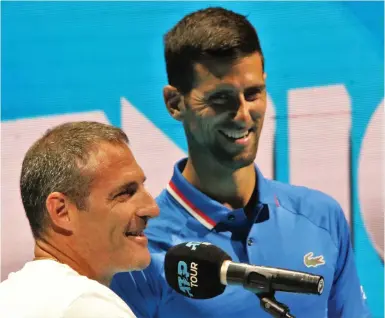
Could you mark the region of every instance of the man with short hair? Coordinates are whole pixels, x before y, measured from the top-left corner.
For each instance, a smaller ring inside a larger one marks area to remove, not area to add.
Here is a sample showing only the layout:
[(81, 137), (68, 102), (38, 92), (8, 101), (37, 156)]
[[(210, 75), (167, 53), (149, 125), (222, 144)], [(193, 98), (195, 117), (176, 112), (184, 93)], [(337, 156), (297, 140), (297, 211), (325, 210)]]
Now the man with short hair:
[(23, 161), (20, 180), (21, 196), (26, 213), (35, 241), (34, 259), (17, 272), (10, 274), (8, 278), (0, 284), (0, 317), (35, 318), (53, 317), (72, 318), (122, 318), (135, 317), (130, 308), (114, 293), (107, 287), (115, 273), (122, 271), (143, 269), (149, 265), (150, 257), (146, 237), (143, 233), (148, 219), (158, 215), (159, 209), (154, 199), (146, 190), (144, 186), (145, 176), (128, 146), (128, 139), (125, 133), (119, 128), (95, 122), (69, 122), (56, 127), (48, 131), (30, 147)]
[(164, 277), (164, 255), (170, 247), (186, 241), (207, 241), (223, 249), (237, 262), (284, 268), (321, 275), (326, 279), (322, 296), (276, 292), (276, 299), (290, 307), (290, 313), (298, 318), (361, 318), (369, 315), (361, 293), (347, 222), (339, 204), (329, 196), (318, 191), (266, 179), (254, 163), (266, 109), (266, 90), (263, 53), (255, 29), (244, 16), (222, 8), (209, 8), (188, 14), (165, 35), (165, 54), (169, 84), (164, 89), (164, 99), (168, 110), (173, 118), (183, 123), (188, 145), (188, 157), (176, 163), (171, 181), (157, 199), (162, 215), (150, 223), (146, 233), (149, 238), (152, 262), (145, 271), (116, 274), (110, 287), (125, 300), (139, 317), (218, 317), (222, 318), (247, 317), (270, 317), (261, 309), (257, 296), (241, 287), (227, 286), (224, 293), (212, 299), (196, 300), (181, 295), (169, 287)]

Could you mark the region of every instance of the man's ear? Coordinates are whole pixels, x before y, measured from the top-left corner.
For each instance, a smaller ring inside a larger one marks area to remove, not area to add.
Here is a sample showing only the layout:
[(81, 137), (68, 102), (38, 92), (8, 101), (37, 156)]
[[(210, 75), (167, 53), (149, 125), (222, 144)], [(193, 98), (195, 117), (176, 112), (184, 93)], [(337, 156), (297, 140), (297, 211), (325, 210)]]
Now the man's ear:
[(167, 110), (173, 118), (179, 121), (182, 121), (184, 116), (185, 109), (184, 98), (182, 94), (174, 87), (170, 85), (168, 85), (164, 87), (163, 91), (163, 95)]
[(50, 221), (54, 230), (55, 231), (67, 235), (71, 234), (74, 228), (73, 211), (75, 208), (74, 204), (70, 201), (68, 197), (62, 193), (58, 192), (53, 192), (48, 195), (46, 202), (46, 208), (50, 217)]

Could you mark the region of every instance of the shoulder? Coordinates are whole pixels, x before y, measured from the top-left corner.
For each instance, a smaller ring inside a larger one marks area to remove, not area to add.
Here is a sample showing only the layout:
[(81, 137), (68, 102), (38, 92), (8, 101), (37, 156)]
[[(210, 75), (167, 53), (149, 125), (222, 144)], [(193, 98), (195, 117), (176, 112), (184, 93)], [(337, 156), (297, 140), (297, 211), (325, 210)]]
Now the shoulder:
[(276, 181), (268, 180), (270, 186), (276, 196), (278, 205), (289, 212), (303, 218), (305, 218), (312, 224), (329, 232), (336, 244), (338, 239), (340, 229), (346, 227), (346, 219), (343, 211), (339, 203), (331, 196), (321, 191), (303, 186), (292, 185)]
[(65, 311), (63, 318), (83, 317), (84, 318), (102, 318), (106, 317), (117, 318), (130, 318), (135, 317), (131, 310), (117, 295), (108, 288), (96, 282), (96, 284), (89, 284), (88, 288), (78, 295), (71, 303)]
[(325, 213), (330, 210), (337, 210), (341, 209), (339, 204), (334, 198), (327, 194), (321, 191), (309, 188), (304, 186), (300, 186), (288, 184), (276, 181), (269, 180), (271, 187), (277, 195), (280, 204), (286, 207), (297, 211), (302, 214), (308, 214), (310, 217), (311, 213), (310, 212), (315, 210), (319, 213)]
[[(28, 263), (23, 269), (18, 272), (13, 274), (6, 282), (1, 284), (0, 295), (5, 297), (0, 297), (0, 312), (8, 311), (13, 312), (14, 316), (21, 317), (40, 317), (44, 316), (55, 317), (92, 317), (96, 318), (101, 317), (96, 315), (87, 316), (87, 308), (91, 306), (97, 307), (100, 302), (107, 304), (103, 307), (108, 307), (112, 310), (116, 309), (130, 312), (126, 305), (108, 288), (95, 281), (90, 279), (85, 276), (80, 275), (68, 266), (51, 260), (42, 260)], [(133, 317), (126, 314), (118, 316), (104, 315), (104, 317)], [(36, 295), (36, 286), (39, 286), (39, 293)], [(79, 313), (80, 307), (84, 310), (80, 316)]]
[[(130, 312), (128, 307), (111, 289), (95, 280), (79, 274), (71, 269), (67, 271), (63, 271), (63, 275), (60, 286), (56, 294), (61, 296), (64, 301), (65, 299), (66, 308), (65, 312), (72, 313), (78, 312), (84, 314), (84, 317), (93, 317), (97, 318), (102, 316), (95, 315), (89, 315), (93, 313), (93, 309), (98, 307), (108, 309), (111, 313), (110, 317), (130, 317), (128, 316), (114, 316), (113, 313)], [(73, 317), (70, 315), (66, 315), (63, 317)], [(78, 314), (78, 317), (83, 316)]]

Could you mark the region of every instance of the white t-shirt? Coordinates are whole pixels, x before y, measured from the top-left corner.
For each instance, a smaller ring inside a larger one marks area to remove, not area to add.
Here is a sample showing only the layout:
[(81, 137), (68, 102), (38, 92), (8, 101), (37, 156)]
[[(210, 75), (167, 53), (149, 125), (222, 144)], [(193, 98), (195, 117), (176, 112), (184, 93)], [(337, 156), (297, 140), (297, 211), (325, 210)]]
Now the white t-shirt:
[(19, 271), (9, 275), (8, 279), (0, 283), (0, 318), (134, 318), (135, 316), (129, 307), (112, 291), (107, 287), (97, 282), (79, 274), (67, 265), (51, 260), (37, 260), (26, 263), (24, 267)]

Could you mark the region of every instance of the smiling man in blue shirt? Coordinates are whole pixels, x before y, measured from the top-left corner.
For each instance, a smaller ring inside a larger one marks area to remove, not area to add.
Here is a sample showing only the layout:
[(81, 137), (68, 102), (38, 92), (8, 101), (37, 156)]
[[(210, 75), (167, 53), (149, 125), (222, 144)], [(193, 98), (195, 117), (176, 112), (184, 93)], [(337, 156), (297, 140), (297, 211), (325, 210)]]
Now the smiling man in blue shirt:
[(325, 279), (325, 288), (321, 296), (276, 292), (276, 299), (290, 307), (290, 312), (298, 318), (303, 317), (321, 318), (330, 317), (356, 318), (369, 317), (356, 270), (348, 225), (339, 204), (332, 198), (318, 191), (302, 187), (297, 187), (266, 179), (254, 164), (266, 108), (266, 92), (263, 54), (256, 31), (244, 16), (221, 8), (210, 8), (187, 15), (165, 36), (165, 53), (169, 85), (164, 88), (164, 99), (168, 110), (173, 118), (183, 123), (188, 144), (189, 156), (176, 163), (171, 181), (157, 199), (161, 212), (158, 218), (150, 221), (146, 231), (153, 260), (145, 271), (117, 274), (110, 287), (126, 301), (138, 317), (232, 317), (270, 317), (260, 308), (259, 300), (254, 294), (239, 287), (228, 286), (223, 294), (212, 299), (198, 300), (185, 297), (172, 290), (164, 279), (164, 255), (170, 247), (186, 241), (208, 241), (227, 252), (237, 262), (285, 268), (322, 275)]

